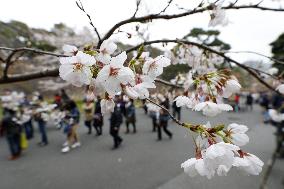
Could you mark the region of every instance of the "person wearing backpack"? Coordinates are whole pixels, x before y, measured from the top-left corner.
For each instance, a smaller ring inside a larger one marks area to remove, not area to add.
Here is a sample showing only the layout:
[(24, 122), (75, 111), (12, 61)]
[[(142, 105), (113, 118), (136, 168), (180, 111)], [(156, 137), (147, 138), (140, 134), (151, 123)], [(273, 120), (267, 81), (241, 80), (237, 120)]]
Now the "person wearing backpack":
[(111, 113), (110, 120), (110, 134), (113, 138), (114, 143), (113, 148), (113, 149), (117, 149), (120, 145), (123, 140), (119, 135), (120, 124), (121, 125), (123, 121), (123, 116), (120, 108), (120, 104), (116, 96), (115, 103), (116, 103), (114, 109), (115, 110)]

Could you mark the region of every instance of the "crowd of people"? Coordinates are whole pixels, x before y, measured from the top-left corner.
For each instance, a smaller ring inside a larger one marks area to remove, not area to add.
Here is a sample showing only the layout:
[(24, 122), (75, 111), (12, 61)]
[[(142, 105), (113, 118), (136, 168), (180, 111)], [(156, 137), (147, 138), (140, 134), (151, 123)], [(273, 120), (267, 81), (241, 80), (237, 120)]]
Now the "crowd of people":
[[(83, 104), (80, 108), (77, 103), (62, 89), (59, 93), (54, 95), (53, 99), (45, 100), (39, 92), (35, 92), (29, 97), (23, 93), (13, 92), (8, 90), (1, 96), (2, 114), (2, 118), (0, 126), (0, 132), (1, 136), (6, 136), (11, 155), (9, 159), (13, 160), (19, 158), (23, 150), (27, 148), (28, 144), (28, 140), (33, 140), (35, 133), (34, 126), (37, 126), (37, 130), (40, 135), (39, 147), (43, 147), (49, 144), (48, 134), (46, 129), (47, 125), (54, 125), (57, 129), (62, 131), (66, 139), (62, 146), (61, 153), (66, 153), (81, 146), (77, 130), (79, 126), (85, 126), (87, 134), (95, 133), (97, 137), (103, 135), (103, 129), (104, 125), (108, 125), (108, 122), (102, 113), (100, 96), (93, 98), (87, 97), (83, 99)], [(158, 141), (162, 140), (164, 134), (170, 139), (174, 136), (169, 129), (169, 122), (170, 118), (169, 114), (170, 110), (172, 115), (179, 120), (181, 120), (181, 107), (178, 107), (175, 100), (176, 95), (172, 93), (167, 93), (166, 95), (158, 94), (152, 94), (151, 99), (155, 104), (149, 102), (145, 100), (139, 101), (135, 101), (122, 94), (117, 94), (114, 99), (115, 104), (114, 111), (109, 115), (109, 133), (113, 140), (113, 149), (119, 148), (123, 140), (120, 134), (121, 127), (125, 127), (125, 134), (133, 133), (134, 135), (139, 129), (137, 127), (136, 108), (138, 103), (143, 108), (145, 113), (152, 121), (152, 132), (156, 132)], [(269, 118), (268, 111), (271, 107), (276, 108), (283, 107), (283, 97), (275, 95), (269, 97), (265, 92), (258, 95), (248, 93), (241, 95), (236, 95), (233, 100), (237, 112), (241, 110), (240, 99), (243, 98), (246, 110), (252, 110), (253, 102), (257, 102), (264, 108), (264, 122), (268, 122)]]
[[(0, 131), (1, 136), (6, 136), (11, 155), (9, 159), (14, 160), (21, 156), (22, 150), (26, 149), (28, 145), (28, 141), (33, 139), (35, 134), (35, 125), (41, 139), (37, 144), (41, 147), (47, 146), (49, 142), (47, 130), (47, 125), (54, 125), (57, 129), (62, 131), (66, 135), (66, 140), (63, 144), (62, 153), (66, 153), (73, 149), (77, 148), (81, 146), (77, 130), (80, 125), (84, 125), (88, 134), (95, 133), (98, 137), (103, 135), (103, 126), (107, 124), (101, 109), (101, 99), (99, 95), (94, 99), (84, 98), (82, 107), (79, 108), (76, 102), (62, 89), (59, 93), (54, 95), (53, 99), (45, 100), (43, 96), (38, 92), (34, 92), (30, 97), (25, 94), (13, 91), (6, 90), (1, 97), (2, 115), (2, 119), (0, 123)], [(144, 101), (135, 101), (122, 94), (117, 94), (114, 99), (115, 103), (114, 111), (109, 116), (109, 133), (113, 139), (113, 149), (117, 149), (124, 140), (120, 135), (120, 131), (121, 125), (125, 125), (125, 134), (132, 133), (134, 134), (138, 131), (137, 126), (136, 111), (137, 103), (142, 105), (145, 112), (152, 120), (152, 131), (157, 133), (157, 140), (162, 140), (163, 130), (170, 140), (173, 135), (168, 128), (168, 122), (170, 118), (168, 114), (170, 107), (170, 100), (168, 95), (154, 94), (150, 97), (157, 103), (157, 105)], [(176, 106), (173, 102), (172, 107), (173, 114), (179, 119), (181, 118), (181, 108)]]

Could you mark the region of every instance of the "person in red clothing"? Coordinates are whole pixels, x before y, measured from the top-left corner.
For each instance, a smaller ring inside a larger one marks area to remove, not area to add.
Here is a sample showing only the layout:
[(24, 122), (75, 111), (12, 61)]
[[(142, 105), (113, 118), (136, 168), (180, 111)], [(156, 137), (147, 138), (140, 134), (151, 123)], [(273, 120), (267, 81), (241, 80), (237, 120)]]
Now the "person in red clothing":
[(61, 102), (62, 104), (61, 99), (61, 97), (57, 92), (54, 96), (54, 103), (58, 105), (59, 106), (61, 106)]
[(234, 102), (235, 100), (235, 109), (234, 107), (235, 112), (238, 112), (239, 110), (239, 104), (240, 96), (241, 95), (237, 94), (235, 96)]

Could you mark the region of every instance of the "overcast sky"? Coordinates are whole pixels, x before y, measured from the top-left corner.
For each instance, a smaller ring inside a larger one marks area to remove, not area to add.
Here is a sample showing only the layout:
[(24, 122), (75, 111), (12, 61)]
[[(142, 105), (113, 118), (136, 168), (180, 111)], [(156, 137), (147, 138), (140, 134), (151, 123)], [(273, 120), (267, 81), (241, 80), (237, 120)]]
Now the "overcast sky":
[[(225, 27), (217, 27), (221, 32), (221, 39), (232, 45), (232, 51), (244, 51), (248, 50), (270, 55), (271, 50), (269, 43), (276, 39), (284, 30), (284, 12), (275, 12), (247, 9), (245, 10), (235, 10), (227, 11), (228, 17), (231, 23)], [(0, 19), (6, 21), (13, 19), (25, 22), (32, 27), (50, 29), (56, 23), (62, 22), (70, 26), (79, 30), (85, 26), (89, 27), (87, 18), (76, 6), (74, 0), (8, 0), (2, 2), (0, 8)], [(100, 33), (104, 33), (112, 26), (119, 21), (127, 18), (134, 14), (136, 0), (82, 0), (86, 10), (91, 14), (92, 18)], [(205, 12), (204, 13), (173, 20), (170, 21), (158, 20), (151, 23), (149, 29), (150, 39), (159, 39), (164, 38), (175, 39), (183, 36), (195, 27), (201, 27), (208, 30), (209, 13)], [(155, 14), (165, 7), (168, 0), (144, 0), (143, 8), (137, 15), (143, 15), (148, 11)], [(199, 2), (195, 0), (174, 0), (174, 3), (168, 11), (172, 13), (177, 11), (176, 3), (186, 8), (191, 8)], [(236, 60), (243, 61), (250, 59), (261, 59), (253, 55), (243, 54), (233, 55)], [(279, 7), (279, 2), (274, 2), (270, 0), (264, 0), (263, 4), (272, 7)], [(256, 0), (240, 0), (239, 5), (250, 2), (254, 3), (259, 2)], [(133, 40), (130, 40), (125, 37), (119, 37), (126, 43), (134, 43)], [(125, 28), (120, 28), (127, 31), (135, 27), (132, 25)]]

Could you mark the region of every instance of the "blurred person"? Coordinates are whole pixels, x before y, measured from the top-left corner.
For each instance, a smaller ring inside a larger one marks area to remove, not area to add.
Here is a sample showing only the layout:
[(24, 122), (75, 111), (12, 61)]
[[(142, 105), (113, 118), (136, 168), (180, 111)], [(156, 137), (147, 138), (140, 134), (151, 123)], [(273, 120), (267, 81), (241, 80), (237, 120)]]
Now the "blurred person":
[(235, 112), (239, 112), (240, 110), (240, 95), (239, 94), (235, 94), (234, 101), (234, 108)]
[[(149, 114), (149, 116), (152, 120), (152, 132), (156, 132), (157, 128), (159, 124), (159, 114), (160, 108), (154, 104), (150, 103), (149, 104), (148, 102), (147, 107)], [(155, 100), (154, 98), (154, 101), (158, 103), (156, 98)]]
[[(177, 101), (173, 101), (172, 106), (172, 110), (173, 116), (179, 120), (181, 119), (181, 107), (177, 107), (176, 102)], [(177, 96), (173, 99), (175, 99), (179, 96)]]
[(64, 104), (68, 103), (71, 99), (70, 98), (67, 94), (65, 90), (63, 89), (61, 89), (60, 94), (63, 105)]
[(98, 95), (97, 100), (95, 104), (95, 109), (94, 114), (93, 125), (96, 131), (96, 135), (98, 136), (102, 135), (103, 131), (102, 126), (103, 128), (103, 116), (101, 112), (101, 97), (99, 96)]
[(136, 114), (135, 110), (134, 101), (133, 99), (130, 99), (128, 103), (126, 105), (126, 133), (129, 133), (129, 125), (132, 124), (133, 128), (133, 133), (136, 133)]
[(268, 95), (266, 93), (262, 93), (260, 96), (260, 105), (263, 109), (263, 122), (265, 123), (269, 123), (270, 121), (270, 117), (268, 113), (270, 101)]
[(54, 103), (57, 104), (58, 107), (61, 107), (62, 103), (61, 101), (61, 97), (57, 92), (54, 96)]
[(119, 133), (120, 125), (121, 125), (123, 121), (123, 117), (122, 112), (120, 108), (120, 101), (118, 96), (116, 96), (115, 99), (115, 105), (114, 110), (111, 114), (110, 119), (110, 134), (113, 138), (114, 143), (113, 148), (113, 149), (117, 149), (119, 147), (123, 140), (119, 135)]
[[(48, 140), (46, 130), (46, 121), (44, 119), (44, 114), (41, 109), (42, 108), (38, 108), (35, 113), (34, 116), (34, 120), (37, 122), (40, 134), (41, 134), (41, 141), (37, 144), (40, 146), (44, 146), (48, 145)], [(37, 101), (38, 100), (39, 102), (37, 103), (43, 103), (43, 98), (39, 93)], [(36, 107), (39, 107), (39, 104), (36, 104)]]
[(125, 115), (126, 117), (126, 104), (127, 102), (125, 101), (128, 101), (128, 97), (121, 93), (119, 96), (118, 102), (120, 105), (120, 109), (124, 117)]
[(3, 128), (4, 133), (6, 136), (7, 140), (11, 155), (9, 158), (10, 160), (14, 160), (20, 157), (21, 153), (21, 127), (14, 119), (16, 115), (16, 113), (15, 111), (10, 109), (6, 109), (1, 125), (1, 128)]
[(249, 109), (251, 112), (253, 109), (253, 98), (251, 93), (247, 93), (249, 94), (246, 96), (246, 105), (247, 111)]
[(67, 135), (67, 142), (65, 142), (63, 146), (65, 146), (62, 150), (63, 153), (69, 152), (72, 147), (73, 149), (81, 146), (77, 132), (78, 126), (79, 128), (80, 117), (80, 113), (76, 104), (75, 101), (71, 100), (68, 102), (68, 106), (67, 110), (68, 112), (66, 117), (67, 119), (68, 120), (64, 130)]
[(146, 101), (146, 99), (143, 99), (142, 101), (144, 112), (147, 116), (148, 113), (148, 109)]
[(284, 98), (283, 95), (276, 93), (274, 93), (272, 97), (271, 102), (272, 108), (277, 109), (282, 108), (283, 102), (284, 102)]
[(85, 116), (85, 121), (84, 123), (85, 125), (88, 129), (88, 134), (91, 134), (92, 132), (92, 123), (94, 110), (94, 106), (92, 102), (93, 101), (87, 100), (85, 100), (85, 102), (83, 106), (83, 108)]
[(170, 139), (172, 138), (172, 134), (168, 129), (168, 122), (170, 118), (167, 109), (168, 111), (167, 107), (171, 106), (169, 105), (169, 101), (165, 98), (164, 99), (160, 98), (161, 102), (160, 101), (160, 105), (164, 107), (165, 109), (160, 108), (159, 121), (159, 126), (157, 128), (158, 140), (162, 140), (162, 128), (163, 130), (166, 134), (167, 134)]

